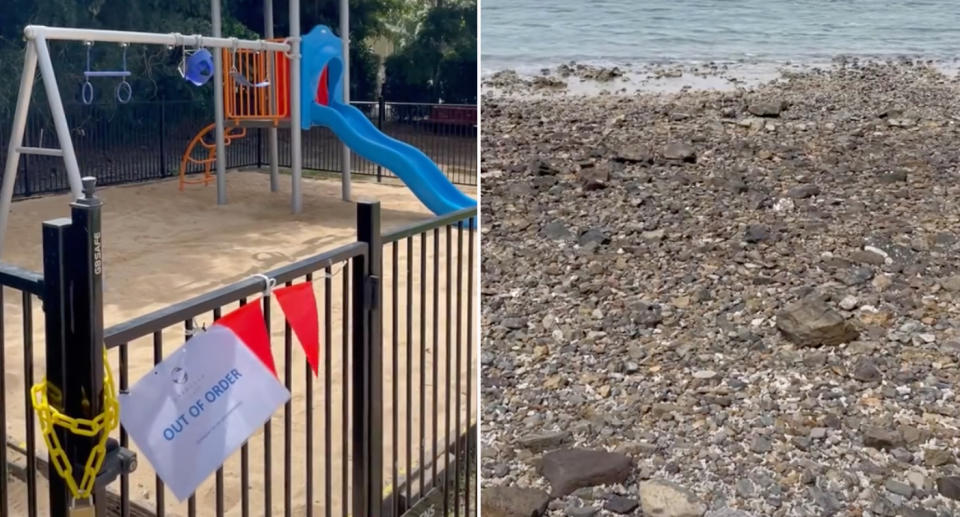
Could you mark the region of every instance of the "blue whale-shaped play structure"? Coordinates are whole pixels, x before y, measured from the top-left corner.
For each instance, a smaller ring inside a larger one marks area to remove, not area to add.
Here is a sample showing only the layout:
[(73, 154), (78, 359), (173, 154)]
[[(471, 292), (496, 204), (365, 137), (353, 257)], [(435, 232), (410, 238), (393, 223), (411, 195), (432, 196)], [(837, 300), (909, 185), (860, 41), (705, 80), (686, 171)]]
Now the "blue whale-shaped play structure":
[[(361, 111), (343, 102), (342, 77), (343, 66), (341, 41), (328, 27), (320, 25), (315, 27), (302, 38), (301, 49), (302, 58), (301, 71), (301, 118), (304, 131), (315, 125), (328, 127), (348, 146), (359, 155), (390, 170), (403, 181), (424, 205), (437, 215), (442, 215), (458, 210), (476, 206), (476, 201), (463, 193), (448, 180), (446, 176), (433, 161), (417, 148), (383, 134)], [(319, 90), (323, 90), (326, 103), (317, 102)], [(325, 85), (320, 84), (321, 79), (325, 81)]]

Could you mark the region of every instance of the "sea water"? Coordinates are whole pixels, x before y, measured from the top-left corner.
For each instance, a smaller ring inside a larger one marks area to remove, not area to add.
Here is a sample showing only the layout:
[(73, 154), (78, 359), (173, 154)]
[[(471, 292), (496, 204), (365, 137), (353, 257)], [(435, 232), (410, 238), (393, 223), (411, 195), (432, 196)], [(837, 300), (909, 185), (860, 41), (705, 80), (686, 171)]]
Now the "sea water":
[(960, 54), (960, 0), (547, 0), (482, 0), (482, 67), (485, 74), (507, 68), (529, 73), (570, 61), (606, 65), (633, 65), (649, 63), (688, 63), (721, 62), (753, 64), (795, 62), (825, 62), (842, 55), (869, 58), (921, 57), (955, 64)]

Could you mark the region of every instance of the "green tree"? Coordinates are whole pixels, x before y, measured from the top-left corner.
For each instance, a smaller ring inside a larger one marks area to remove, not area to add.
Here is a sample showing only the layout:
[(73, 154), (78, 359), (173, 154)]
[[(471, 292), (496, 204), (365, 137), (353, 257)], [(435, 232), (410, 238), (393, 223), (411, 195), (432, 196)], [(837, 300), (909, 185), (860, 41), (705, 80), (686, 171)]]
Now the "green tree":
[(476, 3), (468, 2), (461, 5), (446, 5), (429, 9), (415, 37), (396, 54), (387, 59), (384, 94), (388, 99), (421, 102), (475, 103), (477, 99), (476, 82), (477, 51), (476, 38)]

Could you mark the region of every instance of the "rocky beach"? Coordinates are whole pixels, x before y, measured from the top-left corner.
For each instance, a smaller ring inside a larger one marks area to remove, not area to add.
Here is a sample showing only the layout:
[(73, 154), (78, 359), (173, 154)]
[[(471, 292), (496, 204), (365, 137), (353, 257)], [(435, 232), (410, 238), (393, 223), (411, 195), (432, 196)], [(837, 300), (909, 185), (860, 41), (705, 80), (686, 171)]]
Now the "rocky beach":
[[(553, 86), (509, 74), (486, 78), (482, 107), (482, 500), (484, 517), (628, 515), (666, 517), (869, 516), (944, 517), (960, 515), (960, 187), (960, 76), (920, 61), (900, 60), (887, 63), (847, 61), (787, 73), (757, 85), (664, 93), (617, 89), (593, 96), (572, 95), (560, 70), (541, 75)], [(620, 75), (570, 68), (579, 81), (624, 82)]]

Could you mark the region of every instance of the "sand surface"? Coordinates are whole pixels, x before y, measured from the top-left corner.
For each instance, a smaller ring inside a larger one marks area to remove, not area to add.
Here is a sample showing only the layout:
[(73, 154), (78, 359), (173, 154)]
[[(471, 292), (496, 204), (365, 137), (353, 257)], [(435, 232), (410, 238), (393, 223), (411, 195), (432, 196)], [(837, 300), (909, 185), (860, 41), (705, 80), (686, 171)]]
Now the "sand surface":
[[(228, 175), (228, 206), (215, 206), (215, 188), (195, 187), (181, 194), (173, 181), (101, 189), (103, 212), (105, 322), (107, 327), (242, 279), (355, 241), (355, 205), (340, 201), (340, 182), (329, 180), (304, 180), (304, 213), (292, 216), (289, 210), (289, 177), (281, 177), (281, 192), (270, 193), (267, 175), (251, 172)], [(412, 259), (408, 260), (406, 240), (397, 247), (397, 288), (393, 288), (393, 247), (384, 248), (384, 388), (385, 484), (392, 484), (392, 415), (395, 406), (398, 417), (398, 476), (403, 478), (408, 450), (414, 470), (424, 441), (424, 461), (431, 462), (433, 397), (436, 392), (440, 416), (437, 437), (442, 452), (445, 434), (444, 417), (451, 414), (449, 440), (455, 435), (456, 392), (460, 393), (461, 432), (466, 427), (465, 376), (457, 390), (455, 374), (449, 378), (450, 412), (446, 408), (446, 361), (459, 361), (459, 371), (467, 372), (466, 313), (468, 232), (463, 233), (461, 305), (457, 307), (457, 230), (450, 233), (453, 250), (449, 284), (446, 269), (447, 230), (440, 230), (438, 282), (435, 287), (431, 268), (426, 277), (426, 300), (420, 301), (421, 244), (426, 244), (427, 264), (432, 268), (434, 237), (411, 239)], [(291, 418), (289, 493), (293, 514), (302, 514), (309, 503), (318, 513), (326, 509), (327, 457), (329, 462), (330, 503), (334, 515), (342, 515), (343, 421), (343, 363), (344, 291), (349, 292), (349, 277), (343, 264), (333, 264), (329, 281), (316, 274), (314, 286), (320, 312), (321, 370), (307, 390), (307, 366), (297, 340), (286, 348), (280, 307), (271, 303), (274, 354), (281, 380), (291, 385), (292, 399), (289, 408), (276, 412), (270, 425), (272, 460), (267, 484), (263, 430), (251, 439), (248, 452), (250, 478), (247, 491), (252, 514), (263, 512), (269, 486), (271, 515), (284, 510), (284, 419)], [(26, 437), (24, 389), (32, 383), (24, 372), (23, 307), (20, 293), (4, 289), (6, 413), (8, 442), (22, 445)], [(69, 215), (68, 196), (54, 196), (15, 202), (3, 261), (40, 272), (41, 268), (41, 221)], [(354, 181), (353, 199), (373, 198), (382, 201), (383, 231), (432, 217), (408, 189), (398, 186)], [(240, 452), (228, 459), (224, 468), (224, 508), (227, 515), (241, 514)], [(129, 384), (149, 372), (155, 362), (152, 335), (128, 344)], [(157, 497), (154, 473), (143, 457), (138, 470), (130, 478), (131, 499), (153, 509)], [(34, 381), (43, 375), (43, 313), (38, 300), (31, 301)], [(217, 499), (213, 476), (196, 491), (198, 515), (213, 515)], [(166, 356), (184, 342), (184, 325), (162, 329), (163, 352)], [(433, 288), (438, 294), (437, 346), (434, 350), (432, 319), (420, 333), (419, 314), (433, 315)], [(166, 491), (166, 515), (186, 515), (187, 508)], [(397, 340), (393, 343), (393, 289), (397, 289)], [(312, 455), (306, 455), (308, 413), (312, 421)], [(214, 315), (205, 313), (194, 318), (196, 326), (210, 325)], [(114, 376), (119, 376), (117, 349), (110, 354)], [(407, 448), (406, 415), (411, 415), (411, 446)], [(412, 268), (410, 303), (407, 298), (407, 264)], [(306, 480), (310, 457), (313, 482), (309, 495)], [(393, 379), (397, 379), (398, 403), (392, 404)], [(438, 362), (438, 383), (434, 389), (432, 367)], [(38, 456), (46, 457), (45, 447), (38, 437)], [(393, 349), (399, 358), (396, 373), (392, 371)], [(406, 402), (407, 380), (413, 390), (410, 404)], [(405, 328), (408, 305), (413, 325)], [(448, 320), (446, 303), (448, 291), (452, 300)], [(426, 391), (422, 408), (419, 399), (421, 385)], [(330, 399), (329, 418), (324, 411), (325, 400)], [(407, 356), (407, 341), (415, 344)], [(237, 305), (223, 307), (224, 315)], [(457, 325), (456, 310), (463, 316)]]

